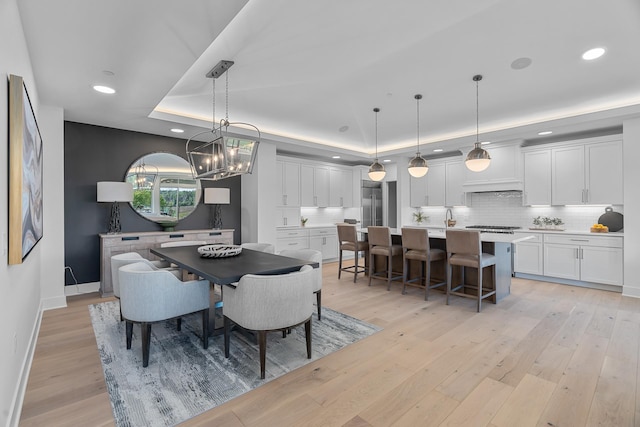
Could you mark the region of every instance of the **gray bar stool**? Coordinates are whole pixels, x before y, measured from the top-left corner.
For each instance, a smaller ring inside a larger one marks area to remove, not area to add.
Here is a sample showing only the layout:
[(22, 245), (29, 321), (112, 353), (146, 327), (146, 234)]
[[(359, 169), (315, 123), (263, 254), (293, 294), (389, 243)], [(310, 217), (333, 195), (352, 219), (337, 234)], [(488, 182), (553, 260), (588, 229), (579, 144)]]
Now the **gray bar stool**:
[[(402, 275), (393, 276), (392, 267), (393, 269), (393, 256), (402, 254), (402, 245), (392, 244), (390, 228), (381, 226), (368, 226), (369, 257), (369, 285), (370, 287), (372, 278), (386, 279), (389, 291), (392, 281), (402, 279)], [(385, 256), (386, 260), (386, 270), (375, 274), (375, 255)]]
[[(356, 282), (358, 273), (365, 273), (366, 271), (364, 267), (358, 265), (359, 252), (364, 252), (365, 258), (368, 254), (369, 247), (367, 241), (358, 241), (357, 236), (356, 225), (346, 224), (337, 224), (337, 228), (339, 244), (339, 260), (338, 279), (340, 279), (342, 270), (354, 274), (354, 283)], [(343, 251), (353, 251), (355, 254), (354, 266), (342, 267)]]
[[(481, 240), (479, 231), (463, 230), (448, 230), (446, 232), (447, 260), (448, 264), (447, 269), (447, 291), (446, 304), (449, 305), (449, 296), (452, 295), (475, 299), (477, 300), (477, 311), (481, 312), (481, 300), (495, 295), (496, 271), (495, 265), (496, 261), (495, 255), (482, 252)], [(464, 267), (477, 268), (477, 285), (465, 284), (464, 275)], [(483, 287), (483, 269), (492, 266), (493, 289), (488, 289)], [(461, 283), (452, 288), (452, 266), (461, 266)], [(464, 293), (464, 288), (476, 289), (476, 295)]]
[[(446, 285), (446, 281), (431, 284), (431, 262), (444, 261), (446, 264), (446, 253), (441, 249), (431, 249), (429, 241), (428, 230), (425, 228), (402, 228), (403, 268), (403, 287), (402, 294), (405, 294), (407, 285), (425, 289), (425, 301), (428, 300), (429, 290)], [(410, 260), (420, 261), (420, 273), (418, 277), (413, 279), (408, 279), (410, 271)]]

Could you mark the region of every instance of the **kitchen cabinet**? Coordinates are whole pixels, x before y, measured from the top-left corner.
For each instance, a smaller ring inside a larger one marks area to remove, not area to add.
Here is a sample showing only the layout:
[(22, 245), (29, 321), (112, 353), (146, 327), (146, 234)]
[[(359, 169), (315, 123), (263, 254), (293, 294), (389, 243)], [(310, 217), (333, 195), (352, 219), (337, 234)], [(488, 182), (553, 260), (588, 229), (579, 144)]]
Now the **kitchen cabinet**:
[(309, 234), (306, 229), (298, 228), (292, 228), (290, 229), (282, 229), (277, 231), (276, 252), (279, 252), (283, 250), (290, 250), (309, 249)]
[(552, 163), (552, 205), (606, 204), (623, 204), (623, 163), (622, 140), (617, 139), (599, 140), (603, 142), (585, 143), (551, 149)]
[(301, 167), (301, 206), (306, 207), (325, 207), (329, 206), (329, 168), (321, 166), (307, 165), (303, 164)]
[(521, 191), (523, 188), (521, 168), (521, 157), (520, 144), (515, 142), (501, 145), (497, 144), (486, 145), (482, 147), (489, 152), (491, 159), (490, 165), (486, 170), (479, 172), (474, 172), (469, 170), (465, 167), (466, 178), (464, 185), (465, 191), (469, 192), (478, 191), (497, 191), (516, 190)]
[(524, 185), (523, 204), (527, 206), (534, 205), (551, 205), (552, 201), (551, 180), (551, 150), (538, 150), (540, 151), (525, 152), (523, 156), (523, 165)]
[(622, 238), (606, 236), (546, 234), (544, 238), (544, 276), (621, 286), (623, 282), (623, 259)]
[(543, 275), (543, 239), (541, 233), (526, 233), (535, 236), (535, 238), (514, 244), (514, 272), (519, 273), (523, 273), (539, 275)]
[(415, 178), (410, 176), (410, 201), (411, 207), (432, 206), (445, 206), (445, 180), (446, 176), (445, 163), (430, 163), (428, 171), (426, 175), (420, 178)]
[(336, 168), (329, 168), (329, 207), (353, 207), (353, 174), (351, 170), (340, 169)]
[(328, 227), (326, 228), (315, 228), (309, 230), (309, 244), (310, 248), (322, 252), (322, 256), (323, 260), (334, 259), (338, 257), (338, 248), (337, 229), (334, 227)]
[(277, 207), (276, 210), (276, 227), (300, 226), (301, 217), (300, 213), (300, 209), (297, 207)]
[(277, 182), (279, 183), (281, 190), (280, 195), (281, 197), (277, 205), (284, 206), (300, 206), (300, 164), (298, 163), (278, 160), (276, 163), (277, 175)]
[(461, 159), (460, 161), (448, 162), (445, 163), (445, 206), (467, 206), (466, 195), (463, 187), (466, 167)]

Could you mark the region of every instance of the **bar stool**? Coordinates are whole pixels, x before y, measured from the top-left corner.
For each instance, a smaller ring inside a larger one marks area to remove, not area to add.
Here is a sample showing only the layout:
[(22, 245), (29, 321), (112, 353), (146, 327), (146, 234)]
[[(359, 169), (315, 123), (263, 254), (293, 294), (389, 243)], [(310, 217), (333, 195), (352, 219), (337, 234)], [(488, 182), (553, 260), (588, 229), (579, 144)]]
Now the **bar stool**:
[[(370, 287), (372, 278), (377, 278), (386, 279), (389, 291), (393, 280), (403, 279), (402, 275), (393, 276), (392, 270), (393, 264), (393, 256), (402, 254), (402, 245), (392, 244), (390, 228), (382, 226), (368, 226), (369, 257), (369, 285)], [(376, 255), (378, 255), (386, 257), (386, 270), (379, 273), (375, 273), (375, 264), (374, 260)]]
[[(356, 282), (358, 273), (365, 273), (366, 269), (358, 264), (359, 254), (361, 251), (365, 253), (365, 258), (368, 254), (369, 247), (367, 241), (358, 241), (357, 236), (356, 225), (346, 224), (337, 224), (337, 228), (339, 244), (339, 260), (338, 279), (340, 279), (342, 270), (354, 274), (354, 283)], [(354, 266), (342, 267), (343, 251), (353, 251), (355, 254)]]
[[(446, 285), (446, 280), (438, 283), (431, 284), (431, 262), (446, 261), (446, 254), (444, 250), (440, 249), (431, 249), (429, 241), (428, 230), (425, 228), (402, 228), (403, 268), (403, 287), (402, 294), (405, 294), (407, 285), (425, 289), (425, 301), (428, 300), (429, 290), (435, 288)], [(420, 261), (420, 275), (416, 278), (412, 279), (408, 279), (409, 275), (410, 260)]]
[[(479, 231), (463, 230), (448, 230), (446, 232), (447, 260), (447, 291), (446, 304), (449, 305), (449, 296), (452, 295), (475, 299), (477, 300), (477, 311), (481, 312), (481, 303), (483, 299), (493, 296), (496, 292), (496, 259), (495, 255), (482, 252), (481, 240)], [(464, 275), (464, 267), (477, 268), (477, 285), (465, 284)], [(492, 271), (493, 289), (488, 289), (483, 287), (483, 268), (493, 266)], [(452, 288), (452, 266), (461, 266), (461, 283)], [(463, 293), (465, 288), (476, 289), (476, 295)]]

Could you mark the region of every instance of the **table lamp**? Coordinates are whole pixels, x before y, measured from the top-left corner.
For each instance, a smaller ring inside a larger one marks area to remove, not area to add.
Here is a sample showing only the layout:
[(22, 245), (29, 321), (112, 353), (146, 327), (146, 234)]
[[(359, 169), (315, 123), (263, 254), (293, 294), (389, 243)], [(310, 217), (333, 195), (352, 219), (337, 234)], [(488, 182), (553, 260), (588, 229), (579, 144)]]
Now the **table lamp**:
[(112, 202), (110, 217), (108, 234), (121, 233), (120, 213), (119, 204), (121, 202), (133, 202), (133, 187), (131, 183), (127, 182), (97, 182), (97, 202)]
[(214, 188), (210, 187), (204, 189), (204, 203), (207, 204), (213, 205), (211, 209), (210, 216), (209, 226), (214, 229), (221, 229), (222, 227), (221, 204), (230, 204), (230, 188)]

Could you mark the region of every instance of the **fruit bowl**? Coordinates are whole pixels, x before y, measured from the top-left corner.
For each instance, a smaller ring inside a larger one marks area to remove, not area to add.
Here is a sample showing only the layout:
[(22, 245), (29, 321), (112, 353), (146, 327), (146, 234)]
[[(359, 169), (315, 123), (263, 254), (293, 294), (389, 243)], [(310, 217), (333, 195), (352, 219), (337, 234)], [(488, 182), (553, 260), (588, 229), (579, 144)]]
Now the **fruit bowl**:
[(198, 251), (201, 257), (206, 258), (223, 258), (228, 257), (235, 256), (241, 253), (243, 247), (235, 245), (213, 244), (214, 245), (209, 245), (198, 247)]
[(607, 233), (609, 232), (609, 228), (608, 227), (601, 224), (595, 224), (590, 228), (590, 232), (595, 233)]

